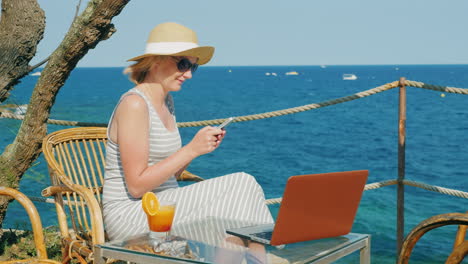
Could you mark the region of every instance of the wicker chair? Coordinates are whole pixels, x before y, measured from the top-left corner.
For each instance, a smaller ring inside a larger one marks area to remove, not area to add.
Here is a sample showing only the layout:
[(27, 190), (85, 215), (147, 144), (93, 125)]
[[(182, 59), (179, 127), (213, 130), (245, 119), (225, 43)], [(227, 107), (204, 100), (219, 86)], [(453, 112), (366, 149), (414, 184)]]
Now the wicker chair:
[(10, 196), (19, 202), (25, 209), (28, 214), (31, 223), (34, 239), (36, 250), (36, 258), (32, 258), (23, 260), (18, 260), (4, 261), (0, 262), (6, 264), (21, 263), (44, 263), (59, 264), (60, 262), (48, 259), (45, 244), (44, 236), (42, 232), (42, 224), (39, 215), (35, 206), (27, 196), (20, 192), (15, 189), (10, 188), (6, 187), (0, 186), (0, 195)]
[[(101, 202), (102, 187), (105, 161), (105, 147), (107, 143), (106, 128), (96, 127), (62, 129), (46, 136), (43, 141), (42, 151), (47, 162), (52, 185), (41, 192), (43, 196), (54, 196), (59, 225), (63, 244), (62, 251), (64, 264), (75, 258), (81, 263), (89, 263), (93, 261), (93, 245), (105, 242), (105, 233), (103, 225)], [(203, 179), (186, 171), (177, 180), (182, 181), (199, 181)]]
[(468, 212), (464, 213), (450, 213), (437, 215), (429, 218), (423, 221), (414, 228), (406, 237), (402, 246), (397, 263), (400, 264), (407, 264), (410, 258), (413, 248), (420, 238), (426, 233), (431, 230), (442, 226), (453, 225), (458, 225), (458, 229), (455, 240), (453, 249), (446, 261), (446, 263), (453, 264), (462, 262), (464, 258), (468, 253), (468, 240), (466, 240), (466, 232), (468, 224)]

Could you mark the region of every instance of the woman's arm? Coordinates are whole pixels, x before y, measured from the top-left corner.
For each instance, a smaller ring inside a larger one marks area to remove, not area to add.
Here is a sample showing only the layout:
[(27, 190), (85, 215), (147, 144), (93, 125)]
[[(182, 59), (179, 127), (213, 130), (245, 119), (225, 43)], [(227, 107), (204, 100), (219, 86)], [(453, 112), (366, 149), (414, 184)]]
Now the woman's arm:
[[(219, 146), (224, 137), (226, 133), (226, 131), (224, 130), (222, 130), (222, 133), (217, 135), (217, 139), (216, 143), (218, 143), (217, 147), (218, 146)], [(189, 162), (188, 164), (187, 164), (181, 169), (175, 173), (176, 178), (177, 177), (181, 175), (187, 168), (190, 164)]]
[(140, 97), (136, 95), (129, 95), (123, 99), (117, 109), (114, 119), (113, 126), (117, 125), (117, 143), (120, 149), (121, 159), (127, 187), (131, 195), (136, 198), (140, 198), (144, 193), (153, 189), (160, 185), (169, 179), (169, 177), (184, 169), (192, 160), (199, 156), (210, 152), (217, 148), (221, 142), (218, 138), (223, 136), (225, 132), (215, 127), (206, 127), (201, 129), (195, 136), (190, 143), (180, 149), (175, 153), (160, 162), (148, 167), (149, 147), (149, 116), (147, 106), (144, 100)]
[(175, 176), (178, 177), (186, 170), (190, 163), (187, 164), (181, 169), (175, 173)]

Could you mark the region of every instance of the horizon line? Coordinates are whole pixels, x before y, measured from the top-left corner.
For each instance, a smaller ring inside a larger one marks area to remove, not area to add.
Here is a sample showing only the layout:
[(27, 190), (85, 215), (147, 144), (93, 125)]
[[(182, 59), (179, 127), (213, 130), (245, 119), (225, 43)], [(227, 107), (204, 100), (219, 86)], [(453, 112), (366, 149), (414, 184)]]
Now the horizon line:
[[(309, 64), (283, 65), (203, 65), (202, 68), (215, 67), (321, 67), (326, 66), (324, 67), (357, 66), (468, 66), (468, 63), (447, 63), (425, 64), (420, 64), (404, 63), (402, 64), (313, 64), (307, 65)], [(74, 68), (124, 68), (130, 66), (129, 65), (125, 66), (78, 66)], [(44, 69), (44, 67), (41, 67), (37, 69)]]

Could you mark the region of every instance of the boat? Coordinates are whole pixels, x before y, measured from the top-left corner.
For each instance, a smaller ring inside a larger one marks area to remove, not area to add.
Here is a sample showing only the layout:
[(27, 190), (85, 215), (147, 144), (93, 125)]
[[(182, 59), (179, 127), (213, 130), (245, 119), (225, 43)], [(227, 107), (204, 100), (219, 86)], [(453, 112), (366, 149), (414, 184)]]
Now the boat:
[(30, 75), (32, 76), (40, 76), (41, 74), (41, 72), (35, 72)]
[(299, 75), (299, 73), (295, 71), (289, 71), (291, 72), (286, 72), (285, 75)]
[(343, 80), (356, 80), (357, 78), (357, 76), (353, 74), (343, 74)]

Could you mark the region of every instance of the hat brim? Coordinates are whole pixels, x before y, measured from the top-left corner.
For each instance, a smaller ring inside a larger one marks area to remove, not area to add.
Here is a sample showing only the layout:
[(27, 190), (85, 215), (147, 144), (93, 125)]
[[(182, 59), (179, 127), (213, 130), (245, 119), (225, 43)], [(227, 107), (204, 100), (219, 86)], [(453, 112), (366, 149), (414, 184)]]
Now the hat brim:
[(168, 54), (156, 53), (148, 53), (132, 58), (126, 61), (137, 61), (142, 59), (146, 57), (155, 56), (159, 56), (163, 55), (168, 56), (190, 56), (197, 57), (198, 59), (197, 64), (202, 65), (208, 63), (211, 59), (214, 53), (215, 48), (211, 46), (202, 46), (175, 53)]

